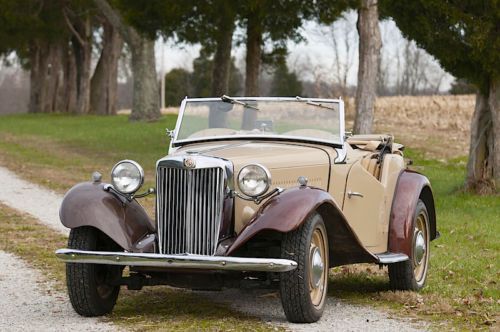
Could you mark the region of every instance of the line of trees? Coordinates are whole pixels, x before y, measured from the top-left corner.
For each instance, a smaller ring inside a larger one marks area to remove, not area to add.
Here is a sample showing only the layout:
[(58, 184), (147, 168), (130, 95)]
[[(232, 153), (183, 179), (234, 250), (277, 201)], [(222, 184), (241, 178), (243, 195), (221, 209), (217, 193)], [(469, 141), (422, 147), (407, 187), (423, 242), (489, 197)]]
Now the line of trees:
[[(159, 116), (158, 94), (159, 90), (155, 67), (154, 42), (158, 37), (173, 38), (180, 43), (200, 43), (206, 55), (213, 61), (210, 77), (210, 94), (216, 96), (228, 92), (232, 45), (238, 43), (246, 44), (246, 63), (243, 94), (251, 96), (259, 94), (259, 75), (262, 65), (282, 63), (287, 53), (286, 45), (289, 40), (301, 41), (300, 29), (306, 20), (332, 20), (348, 7), (346, 3), (333, 1), (319, 0), (315, 6), (300, 0), (279, 1), (263, 0), (234, 1), (226, 0), (187, 1), (157, 0), (142, 2), (130, 0), (97, 0), (91, 1), (69, 0), (28, 0), (20, 2), (0, 0), (0, 56), (15, 52), (23, 64), (30, 72), (30, 96), (29, 111), (33, 113), (64, 112), (79, 114), (114, 114), (116, 110), (117, 70), (119, 58), (125, 43), (131, 55), (131, 68), (134, 84), (131, 120), (156, 120)], [(237, 26), (246, 32), (241, 36), (234, 36)], [(98, 53), (97, 65), (93, 71), (92, 56)]]
[[(172, 38), (181, 43), (200, 43), (205, 55), (212, 60), (210, 78), (210, 95), (219, 96), (228, 92), (231, 73), (231, 51), (234, 44), (243, 42), (246, 46), (246, 58), (244, 94), (250, 96), (258, 94), (260, 69), (263, 64), (282, 63), (287, 52), (286, 47), (288, 40), (302, 40), (301, 29), (305, 21), (314, 20), (322, 24), (333, 24), (346, 9), (358, 11), (357, 30), (359, 38), (359, 60), (354, 132), (362, 134), (372, 132), (374, 104), (381, 65), (381, 36), (378, 17), (392, 17), (405, 36), (437, 58), (450, 73), (473, 84), (478, 90), (476, 106), (471, 128), (471, 144), (466, 187), (473, 190), (500, 187), (500, 114), (499, 102), (500, 12), (497, 1), (453, 0), (448, 1), (426, 0), (403, 1), (391, 0), (318, 0), (311, 2), (296, 0), (247, 0), (243, 1), (221, 0), (153, 0), (147, 1), (125, 0), (32, 0), (18, 1), (0, 0), (0, 55), (15, 52), (30, 72), (30, 112), (43, 112), (64, 111), (79, 114), (112, 114), (115, 110), (117, 61), (125, 42), (130, 51), (133, 80), (133, 102), (131, 120), (155, 120), (160, 116), (158, 100), (159, 89), (155, 67), (154, 42), (159, 37)], [(399, 83), (403, 89), (410, 90), (419, 83), (407, 79), (418, 70), (418, 53), (412, 52), (409, 44), (405, 54), (416, 66), (408, 68), (408, 76)], [(99, 59), (92, 74), (92, 52), (99, 52)], [(237, 26), (245, 32), (242, 36), (234, 36)], [(245, 117), (255, 116), (249, 112)]]

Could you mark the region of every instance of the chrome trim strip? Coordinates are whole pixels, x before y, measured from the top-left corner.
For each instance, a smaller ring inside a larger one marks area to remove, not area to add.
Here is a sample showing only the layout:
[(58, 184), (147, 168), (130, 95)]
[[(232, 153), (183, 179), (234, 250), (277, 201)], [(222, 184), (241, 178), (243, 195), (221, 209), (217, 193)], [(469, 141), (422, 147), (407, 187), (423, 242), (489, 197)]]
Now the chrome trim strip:
[(297, 262), (285, 259), (263, 258), (257, 258), (214, 256), (207, 256), (184, 254), (186, 255), (168, 255), (145, 253), (112, 252), (98, 251), (88, 251), (69, 249), (59, 249), (55, 253), (58, 258), (68, 263), (85, 263), (130, 266), (159, 267), (213, 270), (246, 271), (279, 272), (285, 272), (293, 270), (297, 267)]
[(410, 259), (409, 258), (406, 254), (397, 253), (385, 252), (387, 253), (375, 254), (380, 264), (388, 264), (406, 261)]

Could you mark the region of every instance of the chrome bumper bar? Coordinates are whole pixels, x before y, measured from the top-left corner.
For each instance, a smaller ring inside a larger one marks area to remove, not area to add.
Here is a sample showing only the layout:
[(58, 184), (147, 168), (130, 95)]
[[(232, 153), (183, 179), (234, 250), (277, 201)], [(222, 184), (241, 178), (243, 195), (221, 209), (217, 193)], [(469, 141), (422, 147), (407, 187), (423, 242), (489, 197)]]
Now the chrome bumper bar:
[(83, 263), (130, 266), (159, 267), (212, 270), (249, 271), (276, 272), (285, 272), (293, 270), (297, 267), (297, 262), (285, 259), (263, 258), (229, 257), (231, 256), (207, 256), (186, 254), (182, 255), (174, 255), (143, 253), (114, 252), (94, 251), (88, 251), (69, 249), (60, 249), (56, 251), (56, 256), (62, 260), (69, 263)]

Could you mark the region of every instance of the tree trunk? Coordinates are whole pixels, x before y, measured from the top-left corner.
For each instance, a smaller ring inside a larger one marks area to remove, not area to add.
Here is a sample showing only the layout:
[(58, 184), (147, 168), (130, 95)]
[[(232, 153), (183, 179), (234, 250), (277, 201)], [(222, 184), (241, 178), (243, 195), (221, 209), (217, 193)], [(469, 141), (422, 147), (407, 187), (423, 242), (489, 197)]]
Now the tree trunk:
[(493, 146), (494, 140), (493, 133), (492, 114), (488, 102), (489, 97), (488, 94), (480, 91), (476, 96), (476, 102), (471, 124), (471, 134), (469, 156), (467, 168), (466, 190), (482, 193), (489, 193), (493, 186), (493, 179), (494, 151)]
[(146, 37), (137, 35), (131, 44), (132, 56), (133, 88), (133, 101), (132, 112), (129, 119), (133, 121), (141, 120), (152, 121), (157, 120), (161, 115), (159, 105), (159, 92), (155, 64), (154, 41)]
[(63, 101), (63, 105), (61, 111), (72, 114), (76, 113), (77, 98), (76, 75), (76, 67), (75, 58), (72, 51), (72, 47), (67, 46), (65, 50), (64, 64), (64, 82)]
[(116, 114), (117, 83), (118, 63), (120, 57), (123, 44), (123, 40), (117, 30), (105, 20), (103, 20), (102, 52), (91, 80), (90, 103), (90, 109), (91, 113), (102, 115), (112, 115)]
[(247, 25), (246, 57), (246, 67), (245, 90), (245, 96), (259, 96), (259, 87), (258, 82), (260, 69), (261, 59), (262, 31), (261, 22), (253, 17), (249, 17)]
[[(221, 14), (217, 23), (218, 33), (216, 39), (217, 44), (213, 62), (212, 75), (212, 85), (211, 92), (212, 96), (217, 97), (227, 93), (229, 84), (232, 42), (232, 38), (235, 26), (234, 22), (235, 20), (234, 14), (228, 6), (222, 6), (221, 10)], [(210, 111), (209, 118), (209, 128), (220, 127), (226, 127), (226, 114), (220, 112)]]
[(62, 82), (63, 78), (62, 74), (63, 70), (62, 66), (63, 48), (61, 42), (51, 42), (33, 41), (30, 57), (31, 66), (30, 77), (30, 94), (29, 113), (48, 113), (58, 111), (58, 106), (60, 102), (63, 86)]
[(362, 0), (360, 9), (358, 11), (358, 19), (357, 26), (359, 37), (359, 60), (358, 79), (356, 95), (356, 112), (354, 126), (354, 132), (357, 134), (368, 134), (372, 132), (374, 106), (375, 102), (380, 51), (382, 44), (379, 26), (377, 0)]
[(129, 118), (131, 120), (146, 120), (148, 121), (157, 120), (161, 115), (159, 107), (158, 84), (156, 73), (154, 50), (154, 41), (146, 37), (141, 35), (133, 28), (125, 24), (122, 18), (118, 12), (112, 8), (106, 0), (93, 0), (103, 15), (113, 27), (119, 31), (125, 41), (131, 49), (132, 55), (133, 89), (133, 103), (132, 112)]
[(493, 127), (492, 142), (492, 151), (493, 155), (492, 160), (493, 175), (493, 179), (494, 189), (498, 192), (500, 189), (500, 79), (498, 78), (490, 81), (489, 99), (488, 103), (491, 114)]
[[(259, 96), (259, 87), (258, 83), (260, 70), (261, 58), (262, 32), (261, 23), (259, 19), (253, 15), (248, 16), (247, 28), (246, 59), (245, 96)], [(251, 109), (245, 109), (243, 116), (243, 122), (242, 129), (247, 130), (253, 129), (257, 115), (256, 111)]]
[(90, 16), (84, 17), (76, 17), (71, 21), (67, 18), (67, 24), (73, 34), (71, 39), (72, 51), (76, 72), (76, 108), (74, 109), (76, 114), (85, 114), (89, 113), (90, 107), (90, 90), (91, 66), (92, 44), (92, 31), (90, 21)]
[(41, 79), (45, 70), (44, 64), (42, 62), (43, 57), (41, 53), (43, 52), (42, 48), (39, 43), (33, 42), (31, 46), (30, 55), (30, 96), (29, 105), (28, 109), (29, 113), (37, 113), (41, 112), (42, 94), (42, 81)]

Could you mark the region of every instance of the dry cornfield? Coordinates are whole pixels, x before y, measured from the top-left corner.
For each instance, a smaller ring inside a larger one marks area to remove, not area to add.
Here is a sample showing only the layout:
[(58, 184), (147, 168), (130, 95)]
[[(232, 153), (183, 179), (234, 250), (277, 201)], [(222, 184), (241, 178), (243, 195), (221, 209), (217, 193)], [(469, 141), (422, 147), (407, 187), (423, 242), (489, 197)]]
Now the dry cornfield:
[[(375, 133), (389, 133), (394, 135), (397, 141), (409, 146), (423, 151), (427, 157), (439, 159), (446, 159), (463, 156), (468, 154), (470, 135), (470, 122), (474, 109), (475, 95), (438, 95), (434, 96), (407, 96), (381, 97), (377, 99), (375, 107)], [(349, 131), (353, 127), (354, 111), (354, 100), (349, 98), (346, 102), (346, 127)]]

